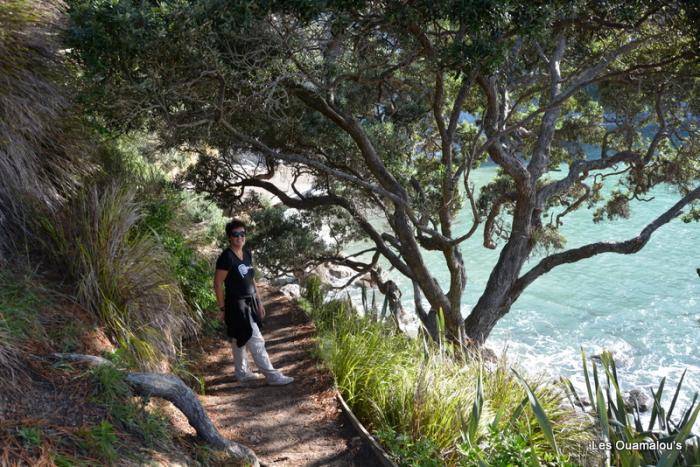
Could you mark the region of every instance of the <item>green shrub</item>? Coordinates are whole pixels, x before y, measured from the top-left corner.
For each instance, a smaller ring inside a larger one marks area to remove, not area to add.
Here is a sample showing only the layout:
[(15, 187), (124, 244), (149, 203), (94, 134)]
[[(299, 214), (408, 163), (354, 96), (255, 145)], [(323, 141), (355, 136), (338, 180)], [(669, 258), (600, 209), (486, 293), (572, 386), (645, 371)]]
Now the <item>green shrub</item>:
[(299, 214), (288, 212), (285, 206), (273, 206), (260, 208), (252, 213), (251, 220), (254, 227), (249, 230), (248, 246), (256, 252), (256, 263), (273, 275), (281, 275), (294, 271), (300, 271), (319, 258), (335, 254), (318, 235), (322, 225), (320, 217), (304, 212)]
[(182, 337), (194, 333), (197, 316), (187, 306), (178, 285), (170, 272), (167, 256), (153, 236), (135, 233), (135, 228), (142, 215), (139, 204), (134, 200), (134, 192), (122, 185), (115, 184), (103, 189), (93, 186), (80, 193), (61, 218), (44, 221), (51, 242), (46, 246), (65, 267), (77, 284), (77, 295), (80, 302), (95, 314), (107, 328), (113, 340), (128, 351), (135, 366), (153, 370), (163, 358), (172, 359), (176, 353), (176, 344)]
[(212, 270), (208, 261), (199, 257), (192, 244), (210, 245), (219, 239), (225, 222), (220, 209), (201, 195), (180, 189), (167, 177), (160, 165), (160, 157), (156, 163), (147, 161), (148, 155), (154, 153), (154, 144), (145, 134), (134, 134), (120, 137), (114, 145), (103, 148), (101, 159), (104, 176), (98, 180), (98, 184), (105, 185), (115, 178), (126, 182), (134, 194), (134, 199), (140, 206), (141, 215), (133, 230), (133, 236), (149, 237), (155, 235), (165, 252), (170, 271), (181, 290), (185, 300), (195, 313), (198, 322), (203, 319), (202, 311), (214, 308), (215, 300), (211, 285)]
[(212, 287), (212, 268), (208, 261), (199, 258), (196, 252), (189, 246), (181, 235), (175, 232), (170, 232), (159, 237), (165, 250), (169, 255), (169, 266), (183, 293), (184, 298), (190, 307), (196, 311), (199, 320), (203, 319), (204, 311), (214, 309), (216, 302)]
[(430, 440), (426, 439), (413, 440), (410, 436), (402, 433), (398, 433), (391, 429), (377, 431), (376, 437), (388, 451), (392, 453), (393, 458), (400, 466), (431, 467), (439, 467), (444, 465), (439, 458), (439, 450)]
[[(186, 225), (190, 226), (205, 219), (211, 219), (215, 223), (222, 219), (219, 208), (204, 205), (201, 197), (185, 192), (179, 191), (167, 184), (158, 189), (144, 188), (138, 196), (143, 199), (142, 203), (144, 214), (135, 229), (143, 235), (155, 234), (168, 256), (168, 265), (182, 292), (185, 300), (195, 313), (200, 323), (204, 318), (204, 311), (214, 309), (216, 301), (212, 288), (212, 268), (208, 261), (200, 257), (183, 234), (176, 226)], [(207, 233), (200, 241), (212, 243)]]
[(95, 400), (110, 407), (114, 404), (122, 401), (130, 397), (132, 393), (128, 384), (125, 380), (125, 373), (114, 365), (105, 364), (95, 366), (87, 372), (94, 385), (95, 389)]
[(37, 447), (41, 444), (43, 439), (43, 435), (42, 431), (40, 427), (22, 427), (17, 429), (17, 433), (19, 437), (22, 441), (26, 448), (30, 448)]
[(182, 349), (178, 353), (178, 355), (171, 369), (172, 373), (177, 376), (201, 395), (204, 395), (206, 389), (204, 377), (198, 374), (196, 366), (196, 362), (189, 357)]
[(111, 424), (107, 421), (103, 419), (99, 424), (89, 428), (79, 430), (78, 433), (82, 441), (82, 445), (83, 449), (98, 456), (108, 463), (113, 463), (119, 458), (116, 445), (118, 439)]
[(90, 369), (88, 373), (95, 388), (93, 397), (94, 401), (106, 407), (111, 421), (126, 431), (137, 436), (147, 445), (151, 447), (158, 446), (163, 446), (170, 441), (171, 437), (169, 420), (158, 408), (151, 410), (147, 409), (148, 402), (147, 398), (133, 397), (131, 389), (125, 379), (125, 373), (114, 365), (104, 364)]
[[(665, 406), (662, 401), (666, 380), (664, 376), (655, 392), (650, 389), (653, 402), (651, 416), (648, 424), (642, 424), (639, 410), (636, 406), (629, 411), (626, 407), (613, 356), (607, 351), (601, 354), (600, 368), (594, 361), (589, 369), (585, 353), (581, 352), (586, 389), (591, 402), (591, 415), (595, 418), (601, 441), (610, 443), (611, 447), (610, 451), (613, 465), (654, 465), (668, 467), (675, 465), (684, 466), (695, 466), (700, 464), (699, 436), (691, 432), (700, 413), (700, 404), (697, 404), (698, 393), (696, 392), (691, 403), (677, 418), (673, 417), (685, 375), (685, 371), (676, 387), (669, 405)], [(645, 443), (651, 449), (618, 449), (618, 443)], [(575, 401), (581, 406), (580, 397), (571, 382), (567, 380), (567, 388)], [(671, 449), (660, 449), (661, 444), (668, 446), (678, 446)]]
[[(307, 284), (306, 299), (301, 303), (311, 315), (319, 330), (318, 354), (333, 373), (339, 390), (360, 420), (386, 442), (386, 446), (402, 465), (470, 465), (470, 460), (480, 459), (487, 465), (520, 465), (516, 461), (523, 460), (535, 465), (539, 462), (569, 465), (569, 459), (577, 457), (581, 446), (593, 438), (583, 417), (567, 407), (563, 390), (533, 380), (520, 382), (503, 357), (494, 369), (486, 371), (479, 360), (455, 355), (426, 341), (411, 338), (396, 331), (395, 327), (367, 317), (359, 317), (347, 301), (337, 300), (324, 302), (324, 291), (319, 281), (312, 278)], [(511, 454), (498, 454), (505, 445), (511, 450)], [(513, 458), (514, 464), (498, 463), (507, 458)], [(502, 435), (503, 441), (494, 437), (494, 433)]]

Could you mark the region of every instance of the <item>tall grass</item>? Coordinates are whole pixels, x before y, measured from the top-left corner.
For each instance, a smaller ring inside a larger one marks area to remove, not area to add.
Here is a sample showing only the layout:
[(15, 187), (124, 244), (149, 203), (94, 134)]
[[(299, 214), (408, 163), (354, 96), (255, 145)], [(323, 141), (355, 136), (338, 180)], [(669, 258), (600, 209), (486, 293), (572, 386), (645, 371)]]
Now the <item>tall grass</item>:
[(16, 341), (9, 331), (3, 316), (0, 314), (0, 391), (6, 391), (16, 387), (18, 376), (22, 375), (22, 349), (18, 346)]
[(50, 301), (48, 292), (37, 278), (29, 272), (6, 268), (0, 270), (0, 389), (11, 390), (18, 388), (18, 379), (25, 375), (23, 359), (28, 341), (40, 342), (45, 341), (47, 337), (43, 326), (40, 320), (41, 311)]
[(140, 206), (134, 199), (134, 191), (116, 183), (101, 189), (95, 186), (85, 190), (70, 205), (60, 219), (43, 219), (51, 241), (47, 246), (54, 252), (56, 260), (63, 262), (76, 284), (78, 299), (104, 323), (114, 341), (127, 350), (135, 366), (153, 370), (161, 360), (174, 358), (181, 338), (195, 332), (197, 317), (186, 304), (180, 290), (170, 272), (167, 258), (154, 235), (137, 234), (136, 226), (142, 216)]
[(0, 3), (0, 181), (0, 261), (3, 254), (13, 252), (19, 240), (31, 233), (27, 226), (34, 203), (47, 208), (56, 208), (67, 194), (74, 191), (79, 177), (90, 165), (85, 158), (77, 163), (78, 158), (87, 152), (83, 144), (82, 127), (73, 110), (65, 86), (67, 73), (62, 63), (58, 31), (60, 25), (62, 3), (58, 1), (24, 0), (7, 0)]
[[(428, 340), (412, 339), (395, 331), (395, 327), (357, 315), (346, 301), (323, 302), (323, 292), (317, 280), (311, 279), (307, 286), (307, 301), (301, 303), (311, 314), (319, 330), (318, 353), (334, 374), (338, 388), (359, 419), (391, 449), (396, 459), (404, 465), (534, 465), (550, 462), (565, 466), (574, 461), (586, 463), (584, 445), (592, 440), (591, 423), (567, 404), (564, 390), (528, 376), (527, 383), (520, 381), (503, 356), (494, 367), (489, 368), (478, 360), (433, 346)], [(547, 425), (541, 417), (546, 412)]]

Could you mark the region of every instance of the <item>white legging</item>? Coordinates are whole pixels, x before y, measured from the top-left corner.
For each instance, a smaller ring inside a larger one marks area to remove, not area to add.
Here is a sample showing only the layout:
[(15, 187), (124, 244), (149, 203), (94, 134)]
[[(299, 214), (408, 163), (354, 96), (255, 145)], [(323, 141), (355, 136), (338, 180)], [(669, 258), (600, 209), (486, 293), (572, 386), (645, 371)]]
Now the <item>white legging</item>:
[(240, 378), (249, 373), (247, 358), (247, 350), (251, 354), (255, 363), (258, 368), (265, 376), (269, 380), (280, 377), (281, 373), (273, 367), (265, 347), (265, 342), (257, 324), (253, 320), (250, 314), (250, 322), (252, 329), (252, 335), (243, 347), (238, 347), (235, 337), (231, 341), (231, 345), (233, 353), (235, 369), (235, 375)]

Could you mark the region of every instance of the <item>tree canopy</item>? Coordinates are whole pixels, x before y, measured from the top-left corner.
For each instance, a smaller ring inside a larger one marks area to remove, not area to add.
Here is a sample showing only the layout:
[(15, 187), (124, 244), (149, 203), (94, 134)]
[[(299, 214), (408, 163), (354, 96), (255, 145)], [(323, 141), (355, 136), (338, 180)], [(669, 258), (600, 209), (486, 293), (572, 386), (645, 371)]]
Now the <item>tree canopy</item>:
[[(643, 248), (655, 230), (684, 213), (686, 221), (700, 217), (695, 201), (700, 197), (698, 40), (697, 8), (685, 1), (538, 1), (504, 0), (264, 2), (209, 0), (191, 1), (73, 0), (68, 31), (72, 57), (80, 64), (90, 91), (83, 97), (104, 124), (121, 131), (144, 128), (158, 133), (164, 145), (197, 151), (199, 158), (188, 177), (199, 188), (227, 205), (241, 199), (247, 186), (267, 190), (291, 208), (323, 212), (347, 223), (371, 243), (372, 260), (368, 263), (334, 254), (323, 259), (349, 265), (361, 274), (375, 269), (381, 256), (414, 284), (416, 312), (430, 329), (441, 309), (451, 338), (481, 344), (527, 286), (555, 267), (605, 253), (634, 253)], [(565, 249), (559, 230), (564, 217), (578, 208), (595, 207), (594, 221), (628, 217), (631, 199), (643, 199), (660, 183), (675, 187), (679, 201), (632, 238)], [(485, 248), (500, 248), (500, 256), (479, 299), (465, 321), (460, 304), (468, 281), (460, 245), (473, 238), (482, 223)], [(297, 177), (314, 175), (314, 190), (285, 193), (269, 180), (283, 164)], [(499, 167), (498, 176), (477, 193), (469, 177), (487, 159)], [(441, 251), (450, 281), (440, 285), (423, 260), (427, 250)], [(473, 224), (463, 231), (454, 228), (458, 210), (471, 209)], [(265, 163), (253, 168), (241, 162), (245, 151), (263, 155)], [(550, 252), (527, 271), (524, 264), (538, 246)], [(424, 311), (420, 297), (426, 297), (431, 309)], [(586, 156), (590, 147), (597, 148), (597, 157)], [(369, 222), (378, 214), (383, 222)]]

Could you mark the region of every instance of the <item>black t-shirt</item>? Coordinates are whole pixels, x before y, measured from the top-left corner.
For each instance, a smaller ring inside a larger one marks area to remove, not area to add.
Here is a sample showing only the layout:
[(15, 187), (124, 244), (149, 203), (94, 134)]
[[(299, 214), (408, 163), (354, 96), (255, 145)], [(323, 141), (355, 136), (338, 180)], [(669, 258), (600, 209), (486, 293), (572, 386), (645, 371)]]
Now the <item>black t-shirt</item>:
[(225, 286), (225, 295), (227, 300), (255, 294), (254, 279), (255, 275), (255, 271), (252, 265), (252, 253), (247, 250), (243, 250), (243, 260), (239, 259), (237, 255), (228, 247), (221, 254), (217, 260), (216, 265), (216, 270), (225, 270), (229, 272), (224, 282)]

